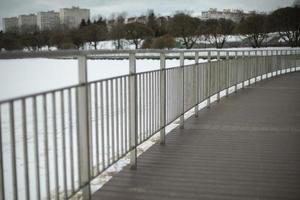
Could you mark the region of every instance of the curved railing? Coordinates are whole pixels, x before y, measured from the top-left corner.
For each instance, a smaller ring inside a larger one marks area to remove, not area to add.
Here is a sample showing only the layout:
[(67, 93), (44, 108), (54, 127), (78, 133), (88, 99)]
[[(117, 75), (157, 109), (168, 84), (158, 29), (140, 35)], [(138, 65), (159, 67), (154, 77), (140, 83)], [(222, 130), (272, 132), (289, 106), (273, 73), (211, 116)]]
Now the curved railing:
[[(137, 146), (146, 141), (156, 133), (160, 132), (161, 143), (165, 144), (165, 128), (179, 118), (180, 127), (184, 128), (184, 114), (193, 109), (197, 117), (200, 103), (206, 101), (208, 107), (213, 96), (220, 100), (222, 91), (227, 97), (232, 87), (236, 91), (256, 81), (299, 70), (300, 64), (299, 49), (268, 49), (258, 50), (249, 49), (245, 50), (174, 50), (170, 51), (158, 50), (122, 51), (68, 51), (29, 53), (16, 52), (0, 54), (0, 59), (41, 57), (54, 58), (78, 58), (79, 84), (63, 88), (0, 101), (0, 193), (1, 199), (67, 199), (79, 194), (85, 199), (90, 199), (91, 192), (91, 181), (123, 157), (129, 154), (132, 168), (137, 168)], [(122, 59), (128, 57), (130, 74), (91, 82), (87, 82), (87, 58)], [(136, 58), (143, 58), (160, 59), (160, 70), (136, 73)], [(180, 59), (180, 67), (166, 68), (166, 59), (176, 58)], [(185, 58), (194, 59), (196, 64), (188, 65), (184, 64)], [(207, 62), (199, 63), (199, 58), (205, 58)]]

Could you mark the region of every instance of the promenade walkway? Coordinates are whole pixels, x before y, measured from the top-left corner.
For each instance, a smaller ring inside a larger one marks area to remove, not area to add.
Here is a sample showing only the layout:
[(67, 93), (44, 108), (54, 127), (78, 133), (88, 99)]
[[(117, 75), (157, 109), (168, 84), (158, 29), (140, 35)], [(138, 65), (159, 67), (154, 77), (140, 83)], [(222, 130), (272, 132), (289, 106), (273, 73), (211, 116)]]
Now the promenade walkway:
[(166, 145), (156, 144), (138, 158), (138, 170), (132, 170), (127, 167), (115, 176), (97, 192), (92, 197), (96, 200), (114, 200), (118, 199), (127, 200), (159, 200), (163, 199), (178, 200), (207, 199), (226, 199), (230, 200), (253, 199), (285, 199), (300, 199), (300, 71), (262, 81), (230, 95), (227, 99), (223, 97), (219, 103), (213, 103), (210, 109), (200, 110), (198, 119), (193, 117), (186, 121), (184, 129), (177, 129), (168, 134), (166, 138)]

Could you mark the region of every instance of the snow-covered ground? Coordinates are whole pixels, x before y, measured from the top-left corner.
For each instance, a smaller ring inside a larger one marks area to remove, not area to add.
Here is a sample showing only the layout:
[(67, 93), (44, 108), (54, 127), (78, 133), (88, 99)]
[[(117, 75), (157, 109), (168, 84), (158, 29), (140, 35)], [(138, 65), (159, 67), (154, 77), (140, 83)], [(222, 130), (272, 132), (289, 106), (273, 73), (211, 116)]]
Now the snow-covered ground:
[[(76, 84), (78, 83), (78, 75), (77, 60), (49, 59), (37, 58), (39, 59), (24, 59), (4, 60), (0, 60), (0, 101), (4, 99), (15, 97), (58, 88)], [(111, 77), (128, 74), (129, 70), (129, 64), (128, 60), (88, 60), (88, 80), (92, 81)], [(137, 60), (137, 72), (149, 71), (159, 69), (159, 60)], [(179, 66), (179, 60), (167, 60), (166, 65), (169, 67), (174, 67)], [(195, 62), (191, 60), (185, 60), (185, 64), (192, 64)]]

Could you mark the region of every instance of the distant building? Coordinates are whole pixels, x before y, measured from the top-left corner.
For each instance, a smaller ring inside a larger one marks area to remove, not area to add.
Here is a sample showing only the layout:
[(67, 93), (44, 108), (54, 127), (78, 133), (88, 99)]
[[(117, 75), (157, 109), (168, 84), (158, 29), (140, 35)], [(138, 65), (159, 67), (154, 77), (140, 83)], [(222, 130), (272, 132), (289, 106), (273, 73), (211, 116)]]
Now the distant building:
[(80, 24), (83, 18), (86, 22), (90, 17), (90, 10), (88, 9), (81, 9), (78, 7), (73, 7), (71, 8), (64, 8), (60, 9), (59, 18), (60, 16), (60, 23), (70, 28), (77, 28)]
[(126, 21), (127, 24), (136, 22), (136, 17), (129, 17), (131, 18), (127, 18)]
[(36, 26), (37, 24), (37, 16), (34, 14), (31, 14), (27, 15), (22, 15), (18, 16), (18, 25), (19, 27), (28, 26)]
[(37, 15), (37, 25), (39, 29), (39, 30), (43, 31), (46, 30), (50, 30), (55, 28), (58, 27), (60, 22), (59, 17), (59, 13), (57, 12), (51, 11), (47, 11), (49, 12), (38, 12)]
[(246, 16), (248, 14), (245, 14), (243, 10), (241, 10), (235, 9), (237, 10), (224, 9), (223, 11), (219, 11), (215, 8), (212, 8), (207, 11), (203, 11), (202, 14), (201, 19), (205, 20), (212, 19), (220, 19), (222, 18), (234, 21), (235, 22), (239, 22), (242, 18)]
[(136, 17), (136, 22), (144, 24), (148, 23), (147, 22), (147, 17), (145, 16), (141, 16), (137, 18)]
[(294, 7), (300, 7), (300, 0), (295, 0), (293, 4)]
[(146, 24), (148, 19), (147, 16), (141, 16), (139, 17), (131, 17), (126, 19), (125, 22), (126, 23), (128, 24), (133, 23), (137, 23)]
[(2, 19), (3, 29), (4, 32), (14, 31), (17, 30), (18, 26), (18, 18), (16, 17), (13, 17), (9, 18), (4, 18)]

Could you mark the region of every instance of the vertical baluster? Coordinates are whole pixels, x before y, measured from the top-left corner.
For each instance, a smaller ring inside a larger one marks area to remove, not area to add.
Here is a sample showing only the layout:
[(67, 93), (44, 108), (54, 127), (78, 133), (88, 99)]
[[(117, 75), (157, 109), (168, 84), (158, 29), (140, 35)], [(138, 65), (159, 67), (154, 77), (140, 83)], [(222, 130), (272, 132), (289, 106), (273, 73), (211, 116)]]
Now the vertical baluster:
[(71, 190), (73, 194), (74, 192), (74, 187), (75, 189), (74, 180), (74, 164), (73, 147), (73, 132), (74, 134), (73, 125), (73, 121), (72, 104), (72, 93), (71, 89), (68, 89), (68, 106), (69, 114), (68, 118), (69, 120), (69, 133), (70, 155), (70, 167), (71, 185)]
[(146, 120), (147, 120), (146, 118), (147, 114), (146, 99), (147, 101), (146, 93), (147, 95), (146, 91), (147, 93), (146, 88), (146, 74), (143, 74), (143, 139), (147, 138), (146, 137), (147, 129), (146, 123), (147, 124)]
[(110, 133), (109, 118), (110, 118), (109, 115), (109, 89), (108, 85), (109, 81), (106, 81), (105, 83), (106, 89), (105, 87), (106, 96), (105, 94), (106, 98), (106, 105), (105, 103), (106, 109), (106, 117), (105, 115), (106, 119), (106, 146), (107, 152), (106, 150), (107, 154), (107, 161), (108, 167), (111, 163), (110, 150)]
[(151, 73), (152, 77), (152, 85), (151, 83), (152, 87), (152, 135), (154, 135), (155, 131), (155, 84), (154, 86), (155, 78), (155, 72), (153, 72)]
[(87, 84), (87, 106), (87, 110), (88, 122), (87, 124), (89, 133), (88, 136), (88, 142), (90, 161), (89, 165), (90, 169), (90, 175), (93, 176), (94, 176), (94, 160), (93, 135), (93, 116), (92, 107), (94, 106), (93, 103), (92, 90), (92, 86), (95, 84), (91, 83), (93, 84)]
[(55, 92), (54, 92), (51, 94), (52, 98), (52, 112), (53, 130), (53, 149), (54, 167), (54, 173), (55, 191), (55, 198), (58, 199), (59, 199), (59, 180), (58, 171), (57, 148), (57, 129), (56, 112), (56, 99)]
[(160, 129), (159, 113), (160, 101), (160, 87), (159, 89), (160, 84), (159, 75), (160, 77), (160, 72), (159, 70), (156, 74), (155, 86), (156, 96), (156, 103), (155, 101), (156, 109), (156, 123), (155, 123), (156, 125), (155, 126), (157, 131), (161, 130)]
[(99, 158), (99, 115), (98, 98), (98, 83), (95, 83), (94, 86), (94, 105), (95, 123), (95, 141), (96, 161), (96, 174), (98, 175), (100, 171)]
[(102, 156), (101, 154), (102, 162), (102, 171), (106, 168), (105, 157), (105, 139), (104, 124), (105, 120), (104, 115), (104, 96), (103, 89), (104, 85), (103, 87), (103, 82), (100, 82), (100, 101), (101, 101), (100, 105), (101, 111), (100, 109), (101, 113), (100, 111), (101, 119), (101, 152)]
[(47, 97), (45, 93), (43, 96), (43, 117), (44, 124), (43, 122), (44, 128), (44, 152), (45, 158), (44, 162), (45, 166), (45, 175), (46, 189), (47, 199), (49, 199), (51, 198), (50, 193), (50, 184), (49, 167), (49, 158), (48, 149), (49, 151), (48, 144), (48, 116), (47, 101)]
[(115, 83), (115, 98), (116, 100), (115, 105), (116, 121), (116, 149), (117, 159), (121, 158), (120, 157), (120, 144), (119, 133), (120, 135), (119, 126), (119, 118), (120, 113), (119, 110), (120, 112), (119, 105), (119, 79), (118, 77), (115, 81), (116, 85)]
[(150, 86), (149, 88), (150, 94), (149, 102), (150, 101), (149, 107), (150, 111), (150, 133), (149, 138), (152, 134), (153, 132), (153, 76), (152, 72), (149, 72), (149, 76)]
[(123, 107), (124, 99), (123, 101), (124, 97), (123, 92), (124, 89), (123, 84), (123, 78), (124, 80), (123, 76), (120, 80), (120, 116), (121, 128), (120, 126), (121, 130), (120, 135), (121, 144), (120, 148), (121, 146), (121, 154), (123, 155), (125, 151), (124, 150), (124, 136), (123, 138), (124, 134), (124, 105)]
[(142, 104), (141, 106), (142, 98), (142, 94), (141, 96), (142, 91), (141, 80), (142, 74), (138, 75), (137, 74), (138, 80), (137, 86), (138, 88), (138, 96), (137, 94), (138, 98), (138, 121), (139, 119), (138, 124), (139, 122), (138, 136), (139, 140), (137, 141), (142, 142), (144, 140), (142, 132)]
[[(27, 117), (26, 100), (24, 99), (23, 98), (21, 103), (22, 111), (22, 124), (23, 142), (23, 154), (24, 162), (25, 188), (25, 198), (28, 200), (30, 199), (29, 179), (28, 162), (28, 154), (27, 135)], [(1, 136), (1, 109), (0, 111), (0, 138)], [(0, 139), (0, 148), (2, 148), (1, 137)], [(1, 155), (0, 156), (2, 156), (2, 150), (0, 150)], [(2, 165), (2, 158), (0, 161)], [(0, 169), (1, 170), (0, 173), (2, 173), (2, 169)], [(4, 198), (2, 199), (4, 200)]]
[(149, 132), (149, 114), (150, 116), (149, 111), (149, 74), (147, 73), (145, 74), (146, 78), (146, 89), (145, 87), (146, 95), (146, 138), (148, 138)]
[(63, 170), (63, 183), (64, 197), (66, 200), (68, 196), (67, 191), (67, 178), (66, 161), (66, 144), (65, 122), (65, 112), (64, 91), (60, 91), (60, 99), (61, 109), (61, 121), (62, 145), (62, 152)]
[(110, 116), (111, 122), (111, 139), (112, 149), (111, 147), (112, 151), (112, 161), (115, 161), (116, 160), (115, 156), (116, 158), (115, 151), (115, 123), (114, 125), (115, 121), (115, 116), (114, 111), (115, 113), (114, 96), (114, 80), (113, 78), (110, 82), (110, 98), (111, 96), (110, 100), (111, 112), (111, 118)]
[(125, 105), (124, 103), (125, 107), (125, 143), (126, 153), (129, 150), (128, 145), (128, 90), (129, 92), (128, 87), (128, 83), (129, 77), (127, 77), (126, 76), (124, 85), (125, 89), (125, 99), (124, 97), (125, 103), (124, 101)]
[(38, 128), (37, 110), (37, 106), (36, 97), (35, 95), (33, 98), (33, 106), (32, 104), (33, 112), (33, 119), (34, 127), (33, 125), (34, 131), (33, 129), (34, 137), (34, 144), (35, 164), (35, 168), (36, 190), (36, 197), (37, 199), (41, 199), (40, 186), (40, 181), (39, 164), (39, 145)]
[(10, 135), (11, 155), (12, 155), (11, 159), (12, 165), (11, 163), (12, 169), (12, 179), (13, 195), (13, 199), (16, 200), (18, 199), (18, 192), (17, 175), (16, 160), (16, 156), (15, 131), (15, 125), (14, 108), (14, 102), (10, 102), (9, 105), (10, 111), (9, 109), (9, 113), (10, 121), (9, 119), (10, 129)]

